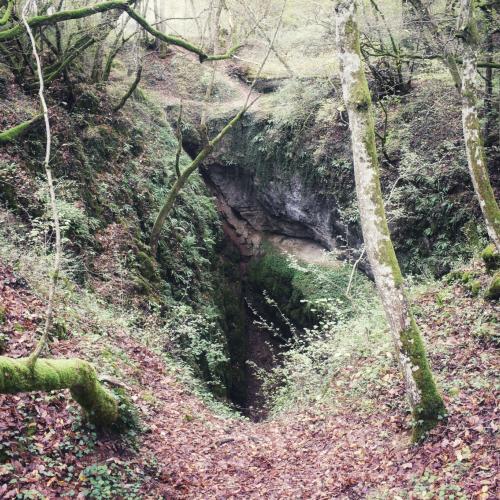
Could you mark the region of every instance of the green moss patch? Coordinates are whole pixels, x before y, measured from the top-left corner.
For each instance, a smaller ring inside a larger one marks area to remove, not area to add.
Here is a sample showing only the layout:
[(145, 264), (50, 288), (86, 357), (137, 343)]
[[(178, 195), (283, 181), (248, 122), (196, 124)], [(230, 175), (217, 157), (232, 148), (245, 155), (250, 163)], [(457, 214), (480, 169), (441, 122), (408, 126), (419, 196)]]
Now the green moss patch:
[(500, 267), (500, 254), (497, 252), (494, 244), (490, 244), (485, 248), (481, 254), (481, 257), (485, 264), (487, 270), (491, 271), (496, 270)]
[(498, 300), (500, 297), (500, 271), (497, 271), (493, 277), (485, 294), (485, 298), (489, 299), (490, 300)]

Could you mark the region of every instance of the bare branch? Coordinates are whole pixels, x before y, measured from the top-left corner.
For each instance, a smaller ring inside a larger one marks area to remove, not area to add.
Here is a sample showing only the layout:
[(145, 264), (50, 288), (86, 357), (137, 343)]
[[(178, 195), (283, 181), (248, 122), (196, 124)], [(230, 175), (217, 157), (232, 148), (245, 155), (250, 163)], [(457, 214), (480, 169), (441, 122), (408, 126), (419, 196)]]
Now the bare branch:
[(61, 234), (54, 186), (50, 164), (51, 144), (51, 131), (47, 104), (44, 95), (44, 86), (43, 73), (40, 58), (36, 47), (36, 43), (31, 29), (26, 17), (27, 13), (31, 6), (33, 0), (29, 0), (25, 5), (22, 11), (21, 17), (29, 37), (31, 44), (33, 53), (36, 63), (39, 82), (39, 97), (44, 117), (46, 133), (46, 142), (44, 164), (44, 168), (46, 174), (55, 233), (55, 252), (53, 268), (50, 278), (49, 294), (43, 333), (34, 350), (28, 358), (28, 366), (32, 371), (40, 354), (46, 345), (48, 340), (49, 332), (52, 326), (55, 294), (58, 279), (59, 275), (62, 249), (61, 244)]

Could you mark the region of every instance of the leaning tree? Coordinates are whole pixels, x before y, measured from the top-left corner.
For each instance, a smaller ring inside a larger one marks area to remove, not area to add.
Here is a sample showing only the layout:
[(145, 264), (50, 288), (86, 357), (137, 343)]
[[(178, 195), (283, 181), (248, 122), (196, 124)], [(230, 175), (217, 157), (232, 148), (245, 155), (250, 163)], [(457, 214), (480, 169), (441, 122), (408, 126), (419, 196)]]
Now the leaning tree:
[(386, 217), (380, 182), (372, 102), (362, 59), (358, 27), (356, 19), (356, 2), (352, 0), (336, 0), (335, 8), (337, 48), (341, 69), (343, 95), (349, 118), (357, 197), (365, 246), (378, 291), (385, 311), (400, 367), (404, 378), (408, 400), (413, 414), (414, 440), (419, 440), (445, 416), (445, 407), (436, 387), (428, 362), (422, 337), (411, 310), (404, 285), (404, 281), (391, 239)]

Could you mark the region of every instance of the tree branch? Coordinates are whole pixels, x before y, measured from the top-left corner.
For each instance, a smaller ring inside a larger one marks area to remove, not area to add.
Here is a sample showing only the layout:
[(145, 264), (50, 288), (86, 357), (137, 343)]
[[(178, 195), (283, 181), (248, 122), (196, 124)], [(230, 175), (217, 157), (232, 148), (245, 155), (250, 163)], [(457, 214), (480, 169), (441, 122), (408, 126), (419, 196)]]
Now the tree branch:
[(113, 110), (116, 112), (120, 110), (125, 104), (134, 91), (135, 91), (139, 84), (141, 79), (143, 66), (142, 68), (142, 63), (140, 63), (138, 67), (136, 72), (136, 76), (133, 82), (128, 90), (122, 98), (119, 103)]
[(0, 144), (4, 144), (12, 141), (23, 134), (35, 124), (39, 122), (43, 118), (44, 114), (39, 114), (33, 118), (15, 126), (5, 131), (0, 133)]
[(24, 6), (21, 14), (22, 20), (28, 34), (31, 44), (33, 53), (36, 63), (39, 82), (39, 97), (44, 117), (46, 132), (46, 141), (44, 165), (48, 186), (55, 233), (55, 253), (52, 273), (50, 278), (49, 295), (46, 312), (46, 316), (43, 333), (34, 350), (29, 357), (27, 363), (28, 367), (33, 371), (37, 360), (40, 354), (47, 343), (50, 330), (52, 326), (55, 296), (55, 292), (59, 275), (62, 249), (61, 246), (61, 236), (58, 212), (56, 202), (55, 192), (50, 164), (51, 144), (51, 131), (48, 110), (44, 95), (44, 86), (43, 73), (40, 58), (37, 51), (36, 44), (31, 28), (26, 18), (27, 12), (33, 0), (29, 0)]
[[(218, 54), (208, 55), (199, 47), (179, 37), (165, 34), (151, 26), (145, 19), (130, 6), (132, 0), (116, 0), (101, 3), (90, 7), (62, 11), (48, 15), (37, 15), (27, 20), (26, 23), (30, 28), (34, 28), (48, 25), (52, 25), (69, 20), (80, 19), (91, 16), (95, 14), (117, 9), (125, 12), (149, 33), (158, 39), (166, 43), (181, 47), (199, 56), (200, 62), (222, 60), (231, 58), (241, 47), (241, 44), (231, 48), (224, 54)], [(19, 24), (7, 30), (0, 31), (0, 42), (13, 39), (19, 36), (23, 33), (23, 27)]]
[(240, 110), (223, 128), (214, 139), (208, 141), (192, 162), (177, 178), (169, 193), (165, 202), (156, 219), (151, 233), (150, 244), (152, 255), (156, 257), (160, 235), (164, 224), (169, 214), (172, 209), (178, 194), (186, 183), (192, 173), (197, 170), (202, 163), (220, 142), (239, 121), (258, 98), (251, 100), (251, 98), (255, 85), (270, 54), (278, 33), (280, 29), (287, 0), (284, 0), (280, 16), (275, 30), (274, 35), (269, 43), (267, 52), (260, 66), (256, 77), (249, 90), (244, 103)]
[(11, 17), (14, 5), (14, 0), (9, 0), (5, 11), (4, 14), (0, 20), (0, 26), (2, 26), (8, 23)]

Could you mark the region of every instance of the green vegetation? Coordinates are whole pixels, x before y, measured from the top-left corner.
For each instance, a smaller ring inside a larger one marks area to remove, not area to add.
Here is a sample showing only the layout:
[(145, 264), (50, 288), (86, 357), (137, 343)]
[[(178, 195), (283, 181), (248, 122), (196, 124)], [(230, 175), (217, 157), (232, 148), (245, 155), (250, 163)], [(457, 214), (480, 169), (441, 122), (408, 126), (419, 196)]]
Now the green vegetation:
[(42, 115), (38, 115), (33, 118), (22, 123), (6, 131), (0, 132), (0, 144), (5, 143), (12, 141), (21, 136), (31, 127), (41, 121)]
[[(0, 498), (65, 498), (317, 498), (489, 498), (495, 491), (494, 441), (499, 334), (500, 256), (494, 232), (499, 158), (496, 103), (500, 87), (495, 40), (498, 12), (492, 2), (433, 3), (431, 12), (421, 0), (334, 1), (276, 0), (108, 1), (0, 0)], [(362, 61), (342, 57), (341, 27)], [(61, 269), (53, 264), (58, 259), (59, 226), (62, 238)], [(363, 77), (349, 90), (345, 85), (351, 76)], [(49, 119), (49, 132), (41, 124), (43, 110)], [(481, 76), (481, 90), (472, 85)]]
[(500, 266), (500, 254), (496, 250), (494, 244), (490, 244), (485, 248), (481, 254), (482, 259), (484, 262), (487, 270), (492, 271), (497, 270)]
[(489, 285), (485, 295), (485, 298), (492, 300), (498, 300), (500, 297), (500, 272), (496, 272), (493, 277)]
[[(276, 323), (283, 325), (283, 317), (291, 320), (294, 325), (300, 328), (311, 328), (321, 320), (326, 312), (331, 314), (333, 309), (339, 317), (344, 317), (353, 313), (352, 299), (346, 296), (351, 274), (351, 267), (340, 263), (335, 267), (323, 267), (319, 265), (303, 263), (273, 248), (269, 243), (263, 246), (263, 255), (251, 262), (248, 272), (248, 281), (255, 293), (267, 292), (268, 298), (272, 299), (271, 303), (261, 302)], [(367, 281), (362, 275), (356, 272), (352, 294), (360, 301), (373, 291)]]
[[(381, 153), (381, 179), (386, 204), (397, 254), (404, 272), (442, 276), (450, 270), (459, 259), (467, 260), (477, 253), (487, 243), (485, 227), (479, 222), (481, 215), (471, 189), (464, 190), (464, 186), (471, 186), (467, 165), (460, 140), (461, 128), (454, 126), (450, 129), (450, 108), (459, 125), (459, 114), (454, 112), (456, 101), (451, 92), (451, 86), (438, 75), (423, 76), (413, 93), (404, 98), (397, 96), (387, 96), (375, 107), (378, 138), (378, 144), (384, 138), (384, 150), (388, 159)], [(234, 136), (230, 150), (238, 157), (242, 157), (238, 164), (251, 171), (257, 177), (256, 186), (265, 186), (270, 180), (298, 178), (311, 191), (335, 200), (338, 206), (340, 220), (348, 226), (353, 235), (359, 234), (359, 216), (354, 191), (354, 182), (349, 145), (341, 95), (335, 91), (339, 83), (324, 78), (310, 82), (292, 80), (270, 95), (264, 97), (262, 105), (268, 112), (266, 118), (253, 121)], [(427, 102), (436, 101), (426, 118), (420, 112)], [(442, 137), (439, 146), (435, 146), (435, 137)], [(384, 108), (389, 121), (384, 125)], [(235, 161), (228, 158), (228, 167)]]

